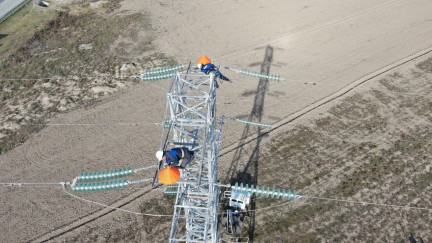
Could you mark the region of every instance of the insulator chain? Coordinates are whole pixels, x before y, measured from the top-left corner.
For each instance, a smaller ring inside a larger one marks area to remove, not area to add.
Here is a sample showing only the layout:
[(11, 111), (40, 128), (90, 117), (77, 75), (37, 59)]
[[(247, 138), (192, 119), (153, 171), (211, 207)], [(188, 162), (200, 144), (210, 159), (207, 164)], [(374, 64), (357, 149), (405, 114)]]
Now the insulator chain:
[(167, 194), (177, 194), (178, 189), (178, 185), (167, 185), (164, 189), (164, 193)]
[(151, 181), (154, 179), (152, 178), (146, 178), (134, 181), (122, 180), (115, 180), (99, 182), (91, 183), (76, 183), (76, 181), (82, 181), (86, 182), (89, 181), (104, 180), (108, 180), (116, 178), (130, 176), (132, 172), (136, 173), (139, 171), (156, 167), (154, 166), (149, 166), (140, 168), (133, 170), (130, 168), (125, 168), (114, 170), (98, 172), (86, 173), (80, 173), (73, 181), (72, 186), (72, 190), (78, 192), (98, 191), (107, 190), (122, 189), (126, 188), (130, 184), (141, 183)]
[(179, 71), (183, 69), (183, 65), (181, 63), (180, 65), (174, 66), (165, 67), (157, 69), (147, 71), (142, 74), (141, 75), (141, 79), (144, 81), (149, 81), (165, 79), (170, 78), (175, 75), (177, 71)]
[(122, 168), (122, 169), (106, 171), (101, 172), (85, 173), (80, 173), (77, 178), (79, 180), (84, 181), (103, 180), (112, 179), (131, 175), (132, 173), (132, 169), (130, 168)]
[(165, 128), (169, 128), (171, 123), (172, 122), (168, 119), (166, 119), (165, 121), (164, 119), (163, 126)]
[(254, 187), (253, 185), (250, 186), (247, 184), (244, 186), (242, 182), (239, 186), (237, 182), (232, 188), (233, 191), (238, 191), (251, 194), (255, 194), (257, 196), (264, 196), (268, 198), (269, 197), (279, 199), (279, 198), (287, 200), (293, 200), (303, 197), (301, 196), (296, 194), (296, 191), (293, 191), (289, 190), (286, 192), (284, 188), (282, 191), (279, 189), (276, 190), (275, 188), (271, 189), (269, 187), (265, 188), (264, 185), (261, 189), (259, 186)]
[(239, 122), (251, 125), (265, 127), (269, 128), (273, 128), (274, 126), (271, 124), (262, 123), (258, 122), (255, 122), (247, 120), (239, 119), (228, 117), (229, 119)]
[[(171, 124), (171, 120), (169, 119), (165, 119), (162, 124), (165, 128), (168, 128)], [(189, 119), (191, 120), (195, 119), (195, 116), (192, 114), (188, 114), (184, 116), (185, 119)]]
[[(303, 197), (299, 195), (297, 195), (296, 191), (290, 191), (292, 190), (285, 191), (285, 189), (282, 190), (273, 188), (273, 189), (268, 188), (270, 187), (265, 188), (264, 185), (261, 189), (259, 186), (253, 187), (255, 186), (251, 185), (250, 188), (248, 184), (244, 185), (243, 184), (242, 182), (239, 186), (237, 182), (235, 185), (231, 187), (233, 191), (239, 191), (250, 195), (255, 194), (256, 196), (276, 198), (277, 199), (293, 200), (298, 199)], [(178, 190), (178, 185), (169, 185), (164, 188), (164, 193), (169, 194), (176, 194)]]
[(248, 76), (253, 77), (259, 78), (263, 78), (275, 81), (280, 81), (285, 80), (278, 75), (268, 75), (263, 73), (251, 71), (250, 70), (242, 69), (243, 70), (239, 70), (238, 73)]
[(72, 186), (72, 190), (78, 192), (100, 191), (105, 190), (109, 190), (122, 189), (126, 188), (128, 184), (128, 180), (119, 180), (115, 181), (100, 182), (94, 183), (79, 183)]

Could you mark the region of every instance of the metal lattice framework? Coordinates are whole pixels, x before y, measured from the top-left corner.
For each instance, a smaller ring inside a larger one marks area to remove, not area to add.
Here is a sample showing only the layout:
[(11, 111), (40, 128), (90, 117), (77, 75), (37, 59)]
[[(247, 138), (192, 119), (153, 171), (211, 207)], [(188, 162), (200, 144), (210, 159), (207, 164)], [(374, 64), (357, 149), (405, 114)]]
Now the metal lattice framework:
[(218, 171), (217, 164), (223, 119), (215, 119), (216, 103), (216, 88), (214, 75), (206, 75), (198, 70), (189, 69), (177, 73), (174, 78), (167, 94), (167, 108), (169, 116), (169, 128), (165, 147), (186, 147), (195, 152), (195, 160), (182, 171), (178, 187), (169, 241), (174, 242), (220, 242), (217, 227), (218, 221), (217, 217), (220, 189), (217, 185), (217, 175)]

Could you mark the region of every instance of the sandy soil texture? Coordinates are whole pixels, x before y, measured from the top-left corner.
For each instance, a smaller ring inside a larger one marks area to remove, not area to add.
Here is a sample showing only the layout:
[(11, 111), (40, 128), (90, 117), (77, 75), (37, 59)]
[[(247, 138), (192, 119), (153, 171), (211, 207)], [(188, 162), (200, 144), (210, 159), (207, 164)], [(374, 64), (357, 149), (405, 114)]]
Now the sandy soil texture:
[[(268, 70), (287, 79), (282, 82), (269, 82), (264, 91), (257, 88), (259, 80), (222, 69), (223, 73), (232, 79), (233, 83), (224, 82), (218, 90), (217, 114), (237, 118), (259, 120), (279, 127), (262, 139), (263, 144), (290, 129), (292, 125), (305, 123), (319, 113), (321, 108), (324, 113), (328, 107), (321, 105), (355, 88), (366, 88), (387, 71), (402, 65), (411, 65), (413, 59), (431, 53), (432, 26), (431, 22), (432, 2), (428, 0), (403, 1), (399, 0), (293, 1), (272, 0), (268, 1), (198, 1), (157, 1), (125, 0), (119, 13), (145, 11), (150, 13), (157, 47), (163, 52), (173, 56), (181, 63), (195, 62), (200, 55), (207, 54), (214, 63), (238, 69), (244, 68), (256, 72)], [(51, 120), (52, 124), (15, 149), (0, 157), (0, 182), (29, 182), (56, 183), (70, 180), (82, 172), (102, 171), (126, 167), (137, 168), (155, 164), (154, 153), (160, 146), (160, 126), (154, 125), (163, 119), (166, 102), (165, 96), (170, 80), (164, 80), (151, 83), (144, 83), (111, 96), (99, 104), (70, 112)], [(95, 226), (101, 235), (114, 232), (143, 217), (107, 209), (72, 197), (64, 193), (60, 184), (23, 185), (0, 186), (0, 222), (1, 242), (50, 241), (72, 240)], [(243, 169), (244, 163), (233, 163), (233, 161), (246, 161), (252, 151), (245, 147), (244, 153), (237, 153), (240, 139), (244, 143), (256, 135), (257, 130), (244, 131), (244, 124), (227, 121), (224, 127), (220, 160), (221, 180), (229, 180), (230, 175)], [(79, 195), (104, 204), (113, 204), (134, 212), (140, 212), (139, 205), (161, 197), (161, 191), (150, 191), (149, 184), (142, 184), (123, 190)], [(160, 229), (161, 242), (168, 238), (171, 217), (166, 217), (166, 222)], [(257, 96), (261, 99), (261, 113), (252, 113)], [(139, 173), (131, 179), (153, 177), (153, 171)], [(142, 212), (153, 213), (157, 211), (144, 208)], [(142, 232), (142, 241), (147, 241), (146, 232)], [(304, 114), (294, 122), (290, 120)], [(149, 222), (156, 219), (148, 217)], [(103, 241), (102, 237), (94, 240)]]

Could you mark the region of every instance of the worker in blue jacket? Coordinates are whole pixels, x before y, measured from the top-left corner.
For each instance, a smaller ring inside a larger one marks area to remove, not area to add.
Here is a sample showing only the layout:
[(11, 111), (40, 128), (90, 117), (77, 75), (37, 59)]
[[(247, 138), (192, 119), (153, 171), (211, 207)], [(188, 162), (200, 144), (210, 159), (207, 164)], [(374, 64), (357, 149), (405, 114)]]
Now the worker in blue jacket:
[(175, 167), (182, 169), (186, 168), (186, 166), (192, 162), (194, 158), (194, 151), (190, 151), (189, 149), (184, 147), (179, 147), (181, 148), (174, 148), (167, 151), (157, 151), (156, 153), (156, 157), (159, 161), (164, 160), (166, 160), (167, 165)]
[(215, 65), (211, 63), (211, 61), (206, 55), (202, 55), (198, 61), (197, 64), (197, 66), (203, 73), (208, 74), (212, 73), (218, 78), (222, 80), (229, 81), (230, 81), (230, 79), (223, 75)]

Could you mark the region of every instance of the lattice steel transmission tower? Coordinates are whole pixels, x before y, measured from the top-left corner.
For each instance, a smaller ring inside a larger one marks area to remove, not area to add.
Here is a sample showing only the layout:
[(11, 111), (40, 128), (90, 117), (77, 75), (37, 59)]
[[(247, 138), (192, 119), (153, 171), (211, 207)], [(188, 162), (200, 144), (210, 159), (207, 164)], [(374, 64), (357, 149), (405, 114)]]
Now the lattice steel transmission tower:
[(217, 231), (218, 221), (218, 205), (220, 193), (220, 189), (217, 184), (217, 178), (218, 170), (217, 163), (220, 146), (221, 132), (223, 124), (223, 118), (219, 119), (215, 118), (216, 110), (216, 80), (213, 74), (207, 75), (189, 65), (187, 69), (176, 73), (167, 94), (167, 114), (165, 119), (168, 129), (165, 147), (186, 147), (195, 152), (195, 160), (183, 170), (178, 186), (169, 242), (221, 242)]

